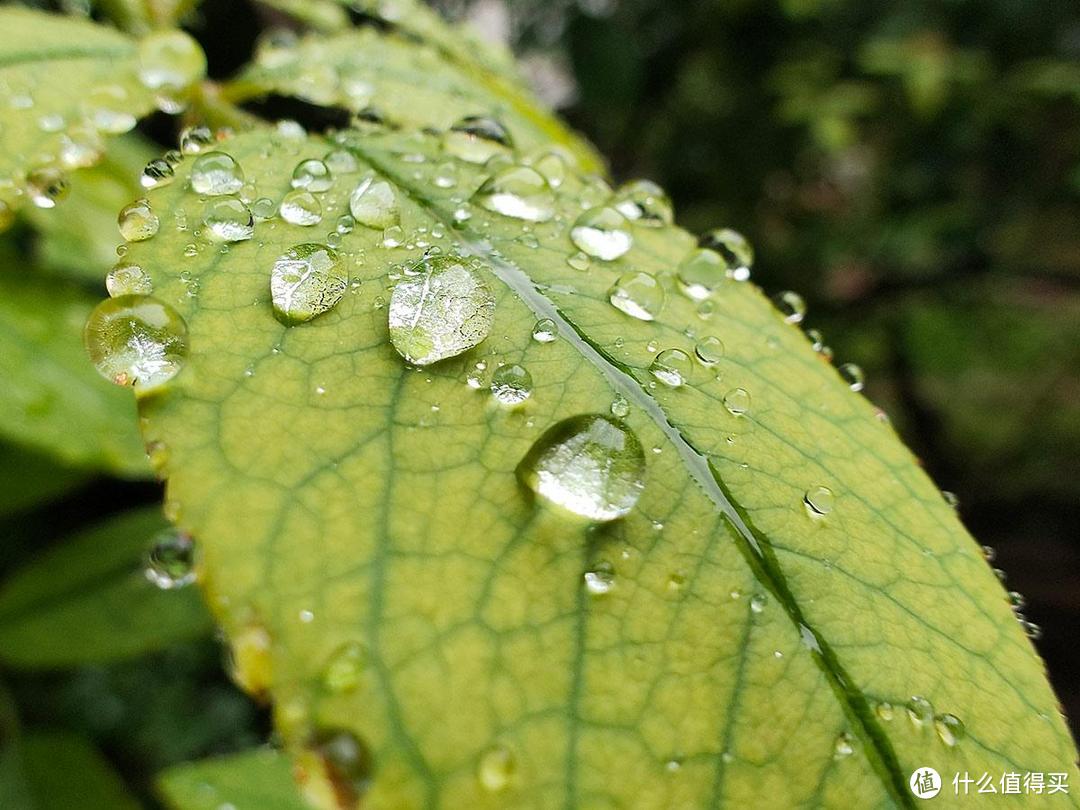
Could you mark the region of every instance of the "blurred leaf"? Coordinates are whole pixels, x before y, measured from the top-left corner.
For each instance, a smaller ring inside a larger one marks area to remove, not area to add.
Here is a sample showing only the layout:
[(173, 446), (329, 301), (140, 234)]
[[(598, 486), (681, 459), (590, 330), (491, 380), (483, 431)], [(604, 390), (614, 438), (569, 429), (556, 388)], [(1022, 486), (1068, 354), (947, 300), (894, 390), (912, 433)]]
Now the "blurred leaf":
[(143, 574), (143, 562), (155, 534), (167, 526), (157, 509), (126, 513), (77, 535), (22, 568), (0, 587), (0, 658), (9, 665), (24, 668), (51, 668), (113, 660), (142, 654), (181, 641), (209, 633), (212, 624), (194, 588), (164, 591), (151, 584)]
[(85, 482), (88, 477), (86, 472), (63, 467), (36, 453), (0, 441), (0, 517), (4, 517), (51, 500)]
[(260, 3), (292, 17), (310, 28), (323, 33), (338, 32), (349, 25), (349, 18), (344, 4), (335, 0), (259, 0)]
[(130, 392), (109, 384), (97, 374), (82, 348), (82, 326), (96, 299), (81, 287), (60, 279), (10, 272), (0, 272), (0, 380), (0, 435), (18, 444), (34, 447), (73, 467), (102, 470), (126, 477), (149, 477), (150, 471), (145, 452), (133, 423), (134, 405)]
[(158, 788), (168, 806), (180, 810), (219, 810), (226, 805), (240, 810), (308, 810), (311, 806), (301, 799), (294, 781), (290, 758), (281, 752), (270, 749), (260, 749), (234, 755), (176, 766), (158, 776)]
[[(0, 179), (0, 207), (7, 206), (8, 211), (24, 203), (33, 192), (30, 175), (39, 167), (86, 165), (105, 150), (102, 136), (91, 120), (103, 106), (112, 114), (132, 115), (131, 122), (154, 109), (154, 97), (135, 76), (136, 41), (112, 29), (88, 21), (29, 10), (8, 5), (0, 10), (0, 86), (4, 86), (6, 99), (0, 131)], [(0, 226), (5, 215), (0, 210)]]

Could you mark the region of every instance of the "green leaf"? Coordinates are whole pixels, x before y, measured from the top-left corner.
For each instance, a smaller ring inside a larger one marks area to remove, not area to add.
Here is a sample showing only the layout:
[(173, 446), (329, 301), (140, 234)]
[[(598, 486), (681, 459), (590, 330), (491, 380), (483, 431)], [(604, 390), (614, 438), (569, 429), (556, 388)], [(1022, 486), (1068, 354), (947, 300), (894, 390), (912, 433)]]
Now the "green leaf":
[(125, 130), (154, 108), (153, 94), (136, 79), (136, 41), (116, 31), (87, 21), (8, 6), (0, 9), (0, 81), (6, 101), (0, 133), (0, 229), (10, 220), (12, 210), (34, 197), (48, 198), (47, 188), (55, 188), (67, 170), (92, 164), (103, 154), (105, 133)]
[(129, 398), (101, 379), (87, 363), (82, 346), (82, 327), (95, 299), (80, 286), (59, 279), (9, 272), (0, 274), (0, 377), (5, 383), (0, 389), (0, 435), (13, 442), (43, 451), (68, 466), (108, 471), (124, 477), (146, 477), (150, 472), (144, 450), (132, 422), (134, 410)]
[(57, 810), (61, 808), (78, 808), (82, 810), (138, 810), (139, 804), (131, 795), (105, 758), (83, 737), (71, 733), (35, 731), (27, 734), (13, 745), (6, 746), (0, 756), (0, 796), (4, 807), (13, 810)]
[(167, 526), (156, 509), (123, 514), (75, 536), (18, 571), (0, 589), (0, 656), (6, 664), (23, 668), (49, 668), (120, 659), (160, 649), (172, 643), (205, 635), (211, 628), (209, 617), (193, 589), (164, 591), (151, 584), (143, 574), (144, 559), (155, 535)]
[(88, 476), (85, 472), (61, 467), (39, 454), (0, 442), (0, 517), (4, 517), (49, 501), (85, 482)]
[(248, 808), (263, 810), (304, 810), (310, 806), (301, 800), (293, 781), (291, 763), (286, 755), (271, 749), (261, 749), (214, 759), (181, 765), (169, 769), (158, 777), (158, 788), (168, 806), (181, 810), (216, 810), (230, 804), (241, 810)]

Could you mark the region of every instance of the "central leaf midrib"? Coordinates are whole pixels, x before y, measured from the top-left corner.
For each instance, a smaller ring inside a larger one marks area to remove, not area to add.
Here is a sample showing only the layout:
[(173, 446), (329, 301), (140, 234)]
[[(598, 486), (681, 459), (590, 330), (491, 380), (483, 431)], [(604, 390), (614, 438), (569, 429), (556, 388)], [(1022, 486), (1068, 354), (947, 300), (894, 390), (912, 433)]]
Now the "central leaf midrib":
[(501, 257), (483, 236), (442, 214), (439, 207), (401, 174), (353, 141), (347, 146), (454, 234), (467, 254), (482, 258), (491, 265), (494, 273), (539, 319), (551, 319), (560, 327), (559, 331), (608, 381), (611, 386), (647, 414), (679, 453), (691, 477), (721, 512), (737, 539), (736, 544), (758, 582), (772, 594), (799, 633), (809, 632), (820, 647), (820, 652), (811, 651), (811, 657), (825, 676), (844, 712), (863, 742), (868, 761), (893, 799), (902, 806), (913, 807), (895, 752), (869, 707), (866, 697), (855, 686), (831, 647), (806, 619), (770, 550), (768, 537), (751, 526), (743, 509), (732, 499), (707, 459), (670, 420), (659, 403), (625, 366), (597, 345), (540, 290), (523, 270)]

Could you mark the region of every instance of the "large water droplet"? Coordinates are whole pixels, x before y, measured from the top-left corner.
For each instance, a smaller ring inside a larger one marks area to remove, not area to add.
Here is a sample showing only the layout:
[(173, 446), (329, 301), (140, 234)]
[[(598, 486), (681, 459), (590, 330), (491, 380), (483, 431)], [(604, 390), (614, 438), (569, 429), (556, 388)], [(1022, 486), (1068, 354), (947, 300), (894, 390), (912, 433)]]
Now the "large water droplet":
[(685, 352), (676, 348), (671, 348), (662, 351), (656, 355), (649, 368), (652, 376), (669, 387), (677, 388), (687, 383), (692, 372), (692, 364), (690, 356)]
[(313, 226), (322, 222), (322, 206), (318, 198), (308, 191), (300, 190), (292, 190), (284, 195), (279, 207), (279, 212), (283, 220), (292, 224), (307, 227)]
[(110, 297), (118, 297), (124, 295), (150, 295), (153, 290), (152, 280), (142, 267), (132, 263), (125, 262), (116, 264), (108, 273), (105, 280), (106, 288)]
[(743, 281), (749, 278), (754, 256), (753, 248), (743, 235), (729, 228), (722, 228), (707, 232), (699, 238), (699, 246), (717, 252), (723, 259), (726, 265), (727, 273), (736, 280)]
[(168, 382), (181, 370), (188, 351), (187, 328), (181, 316), (168, 305), (150, 296), (142, 295), (123, 295), (100, 302), (89, 315), (84, 330), (84, 343), (90, 358), (101, 375), (118, 385), (133, 385), (140, 390), (147, 390)]
[(695, 346), (695, 354), (700, 362), (706, 366), (714, 366), (722, 360), (724, 355), (724, 346), (721, 340), (714, 336), (705, 336), (699, 340)]
[(506, 789), (512, 780), (516, 769), (515, 759), (510, 749), (500, 745), (488, 749), (482, 753), (477, 765), (477, 779), (483, 788), (491, 792), (498, 792)]
[(551, 343), (557, 339), (558, 331), (554, 320), (545, 318), (536, 322), (531, 333), (532, 339), (540, 343)]
[(514, 364), (499, 366), (492, 375), (491, 389), (493, 397), (500, 403), (507, 406), (515, 406), (520, 404), (531, 396), (533, 383), (531, 375), (524, 367)]
[(334, 182), (332, 174), (328, 166), (322, 160), (314, 159), (308, 159), (300, 162), (295, 168), (291, 180), (292, 187), (318, 193), (324, 192), (333, 187)]
[(505, 154), (513, 147), (509, 133), (502, 124), (492, 118), (480, 116), (468, 116), (456, 122), (444, 136), (444, 147), (448, 153), (468, 162), (482, 164), (497, 154)]
[(352, 217), (360, 224), (372, 228), (385, 229), (398, 223), (400, 217), (398, 205), (394, 189), (387, 181), (377, 179), (373, 176), (368, 176), (359, 183), (350, 196), (349, 206)]
[(743, 388), (737, 387), (727, 392), (724, 397), (723, 402), (726, 409), (732, 414), (738, 416), (746, 414), (750, 408), (750, 393)]
[(643, 450), (637, 438), (627, 427), (605, 415), (593, 414), (568, 418), (549, 428), (535, 443), (517, 467), (517, 476), (524, 485), (546, 500), (574, 514), (595, 521), (610, 521), (626, 515), (637, 502), (644, 485), (645, 460)]
[(462, 353), (476, 346), (486, 338), (493, 324), (495, 304), (494, 295), (481, 277), (466, 261), (453, 256), (435, 255), (425, 257), (412, 273), (397, 284), (392, 292), (389, 310), (390, 337), (395, 349), (408, 361), (417, 365), (427, 365)]
[(813, 517), (821, 517), (828, 514), (832, 511), (834, 500), (834, 496), (832, 490), (824, 486), (817, 486), (807, 490), (804, 495), (804, 504), (809, 514)]
[(626, 183), (616, 191), (614, 206), (624, 217), (638, 225), (644, 225), (653, 227), (673, 224), (673, 211), (671, 200), (660, 186), (649, 180), (642, 179)]
[(119, 232), (124, 239), (130, 242), (147, 240), (156, 235), (159, 229), (160, 222), (158, 216), (154, 213), (148, 200), (144, 199), (139, 199), (124, 207), (120, 212), (117, 219)]
[(251, 239), (254, 233), (254, 222), (252, 213), (242, 201), (235, 197), (220, 197), (211, 200), (207, 203), (204, 214), (204, 222), (211, 236), (223, 242), (237, 242)]
[(571, 239), (576, 246), (586, 254), (605, 261), (612, 261), (625, 254), (632, 245), (632, 237), (625, 217), (614, 208), (605, 206), (590, 209), (581, 214), (572, 227), (570, 233)]
[(306, 243), (295, 246), (276, 260), (271, 271), (270, 287), (274, 311), (278, 318), (287, 324), (301, 323), (310, 320), (334, 307), (341, 299), (348, 284), (348, 277), (344, 263), (336, 251), (323, 244)]
[(175, 529), (167, 529), (155, 537), (147, 558), (145, 573), (148, 580), (161, 589), (174, 589), (186, 586), (195, 581), (196, 576), (194, 564), (195, 554), (195, 544), (189, 536)]
[(953, 748), (965, 734), (965, 728), (963, 722), (953, 714), (945, 713), (937, 716), (934, 720), (935, 729), (939, 737), (945, 745)]
[(485, 181), (472, 198), (485, 209), (512, 218), (535, 222), (543, 222), (553, 218), (555, 202), (554, 196), (546, 180), (535, 170), (526, 166), (511, 165), (498, 171)]
[(234, 194), (238, 193), (244, 185), (244, 174), (240, 166), (232, 156), (222, 152), (210, 151), (196, 157), (191, 168), (190, 182), (195, 193), (211, 196)]
[(722, 257), (713, 250), (698, 248), (691, 251), (681, 262), (675, 271), (681, 288), (687, 295), (696, 300), (703, 300), (713, 293), (727, 277), (727, 267)]
[(658, 315), (665, 301), (665, 293), (663, 287), (655, 277), (647, 273), (638, 271), (625, 274), (618, 279), (608, 292), (609, 302), (622, 312), (644, 321), (651, 321)]

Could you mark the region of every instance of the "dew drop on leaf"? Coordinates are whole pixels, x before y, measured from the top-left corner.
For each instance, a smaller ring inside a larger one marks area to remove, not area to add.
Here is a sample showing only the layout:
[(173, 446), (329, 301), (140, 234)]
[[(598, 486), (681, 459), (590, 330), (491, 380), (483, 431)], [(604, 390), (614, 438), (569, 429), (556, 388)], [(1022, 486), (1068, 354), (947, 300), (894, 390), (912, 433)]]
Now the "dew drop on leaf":
[(721, 340), (714, 336), (705, 336), (698, 341), (695, 346), (695, 355), (702, 364), (706, 366), (714, 366), (722, 360), (724, 355), (724, 346)]
[(965, 728), (963, 722), (953, 714), (945, 713), (936, 716), (934, 719), (934, 727), (939, 737), (945, 745), (953, 748), (965, 734)]
[(834, 745), (834, 757), (837, 759), (842, 759), (851, 755), (854, 751), (855, 738), (848, 732), (842, 732), (836, 739)]
[(517, 475), (521, 483), (545, 500), (578, 516), (595, 521), (610, 521), (626, 515), (637, 502), (644, 485), (645, 457), (640, 441), (628, 428), (608, 416), (590, 413), (565, 419), (548, 429), (535, 443), (517, 467)]
[(727, 277), (727, 267), (721, 256), (714, 251), (697, 247), (684, 257), (676, 269), (676, 275), (681, 290), (688, 296), (696, 300), (703, 300), (710, 296)]
[(499, 745), (488, 749), (482, 753), (477, 765), (477, 778), (481, 786), (486, 790), (492, 792), (498, 792), (506, 789), (512, 780), (516, 769), (515, 757), (507, 747)]
[(792, 324), (797, 324), (802, 322), (805, 316), (807, 307), (805, 301), (801, 295), (793, 291), (788, 290), (778, 293), (774, 299), (774, 303), (783, 316), (785, 321)]
[(196, 577), (194, 564), (195, 552), (195, 545), (190, 536), (171, 528), (160, 533), (152, 540), (152, 546), (147, 555), (145, 574), (148, 580), (160, 589), (177, 589), (193, 583)]
[(641, 179), (626, 183), (615, 192), (614, 207), (628, 220), (635, 224), (656, 227), (672, 224), (674, 216), (671, 201), (664, 190), (657, 184), (649, 180)]
[(160, 223), (159, 217), (155, 214), (148, 200), (144, 198), (130, 203), (121, 210), (117, 218), (118, 228), (121, 235), (127, 242), (141, 241), (149, 239), (156, 235), (159, 229)]
[(327, 690), (333, 693), (344, 693), (353, 691), (358, 687), (365, 668), (366, 658), (364, 647), (357, 642), (347, 642), (337, 649), (331, 656), (322, 675), (322, 683)]
[(681, 349), (671, 348), (662, 351), (656, 355), (649, 368), (650, 372), (655, 379), (670, 387), (677, 388), (687, 383), (692, 371), (691, 357)]
[(712, 250), (719, 254), (725, 262), (727, 275), (738, 281), (744, 281), (748, 279), (754, 258), (753, 248), (743, 235), (729, 228), (720, 228), (705, 233), (699, 239), (699, 246)]
[(852, 391), (859, 392), (863, 390), (864, 386), (864, 374), (861, 368), (857, 365), (853, 363), (845, 363), (838, 368), (841, 377), (848, 385)]
[(907, 713), (909, 718), (913, 724), (919, 727), (923, 726), (930, 722), (933, 718), (934, 712), (932, 704), (926, 698), (919, 696), (912, 696), (906, 705)]
[(66, 176), (58, 169), (51, 167), (43, 167), (31, 171), (27, 178), (28, 191), (33, 204), (39, 208), (46, 209), (54, 208), (58, 203), (66, 198), (70, 191), (70, 185)]
[(726, 409), (733, 415), (739, 416), (747, 413), (750, 408), (750, 393), (743, 388), (737, 387), (727, 392), (723, 399), (723, 403)]
[(883, 700), (875, 705), (875, 711), (878, 717), (884, 721), (888, 722), (892, 720), (894, 716), (894, 710), (892, 704)]
[(275, 215), (276, 207), (273, 201), (267, 197), (260, 197), (252, 202), (250, 209), (254, 218), (263, 221), (269, 220)]
[(554, 320), (546, 318), (540, 320), (535, 323), (531, 334), (532, 339), (540, 343), (551, 343), (557, 339), (557, 327)]
[(506, 128), (499, 122), (492, 118), (481, 116), (468, 116), (457, 121), (445, 134), (443, 143), (445, 151), (458, 158), (471, 163), (483, 164), (495, 155), (508, 152), (512, 146), (512, 141)]
[(555, 210), (554, 196), (546, 180), (535, 169), (525, 166), (511, 165), (496, 172), (480, 186), (473, 198), (483, 208), (507, 217), (533, 222), (544, 222), (551, 219)]
[(343, 149), (335, 149), (325, 155), (323, 161), (329, 170), (335, 175), (352, 174), (359, 170), (359, 162), (355, 156), (347, 150)]
[(618, 419), (622, 419), (629, 415), (630, 409), (628, 401), (621, 395), (616, 395), (611, 404), (610, 409), (612, 415)]
[(394, 189), (387, 181), (368, 176), (359, 183), (350, 195), (349, 204), (350, 213), (356, 222), (369, 228), (385, 229), (397, 224), (400, 217), (399, 209)]
[(434, 255), (425, 257), (414, 269), (413, 273), (399, 282), (393, 289), (389, 309), (389, 326), (391, 342), (400, 355), (409, 362), (418, 365), (427, 365), (462, 353), (476, 346), (488, 336), (494, 320), (495, 300), (493, 293), (481, 277), (466, 261), (452, 256)]
[(181, 132), (179, 138), (180, 151), (185, 155), (195, 155), (203, 152), (214, 143), (214, 135), (210, 128), (204, 125), (193, 125), (184, 128)]
[(600, 562), (594, 566), (592, 570), (586, 571), (583, 577), (586, 590), (591, 596), (603, 596), (610, 592), (615, 586), (615, 577), (613, 568), (610, 563)]
[(556, 189), (560, 187), (565, 180), (567, 171), (566, 162), (562, 156), (556, 152), (550, 151), (541, 155), (534, 160), (532, 165), (547, 181), (551, 188)]
[(804, 495), (803, 501), (808, 513), (813, 517), (821, 517), (830, 513), (833, 509), (834, 497), (832, 490), (824, 486), (816, 486), (807, 490)]
[(333, 793), (342, 806), (355, 807), (368, 787), (374, 771), (374, 759), (369, 749), (353, 732), (343, 729), (320, 728), (313, 735), (310, 750), (322, 760), (333, 788)]
[(240, 166), (232, 156), (217, 150), (198, 155), (192, 164), (190, 178), (192, 189), (199, 194), (213, 196), (239, 193), (244, 184), (244, 174)]
[(138, 78), (150, 90), (174, 93), (181, 91), (203, 78), (207, 67), (205, 55), (197, 42), (189, 35), (182, 31), (173, 29), (150, 33), (139, 42), (138, 53)]
[(763, 612), (767, 603), (767, 597), (763, 594), (759, 593), (752, 596), (749, 603), (751, 611), (758, 614)]
[(291, 187), (317, 193), (324, 192), (332, 188), (334, 183), (333, 176), (330, 169), (322, 160), (314, 159), (307, 159), (302, 161), (295, 167), (291, 180)]
[(115, 265), (108, 273), (105, 280), (106, 288), (110, 297), (116, 297), (124, 295), (150, 295), (153, 290), (152, 280), (142, 267), (136, 264), (128, 262), (122, 262)]
[(140, 390), (147, 390), (168, 382), (182, 369), (188, 350), (187, 327), (181, 316), (168, 304), (146, 295), (123, 295), (100, 302), (89, 315), (84, 330), (84, 344), (91, 360), (101, 375), (118, 385), (133, 385)]
[(308, 321), (331, 309), (340, 301), (348, 284), (348, 277), (344, 263), (337, 252), (325, 245), (312, 243), (305, 243), (294, 246), (276, 260), (271, 271), (270, 286), (272, 302), (276, 316), (285, 324), (296, 324)]
[(218, 197), (207, 202), (204, 212), (204, 223), (212, 238), (225, 242), (237, 242), (251, 239), (254, 233), (254, 222), (252, 213), (242, 201), (235, 197)]
[(305, 227), (309, 227), (319, 224), (322, 220), (322, 206), (319, 200), (310, 192), (303, 190), (292, 190), (284, 195), (279, 207), (279, 212), (283, 220), (292, 224)]
[(142, 188), (149, 190), (166, 186), (175, 180), (175, 173), (172, 165), (167, 161), (161, 158), (156, 158), (149, 161), (143, 169), (139, 181)]
[(640, 320), (651, 321), (658, 315), (665, 301), (665, 293), (663, 287), (655, 277), (643, 271), (636, 271), (622, 275), (609, 290), (608, 295), (610, 303), (624, 313)]
[(515, 406), (521, 404), (531, 396), (533, 383), (532, 377), (528, 370), (518, 364), (507, 364), (497, 368), (492, 375), (491, 388), (493, 397), (501, 404), (507, 406)]
[(96, 130), (108, 134), (122, 134), (128, 132), (136, 126), (137, 119), (130, 111), (129, 93), (121, 85), (104, 85), (93, 89), (82, 104), (83, 112)]
[(614, 208), (606, 206), (589, 209), (582, 213), (574, 223), (570, 231), (571, 241), (582, 251), (588, 255), (606, 261), (612, 261), (624, 255), (631, 247), (633, 241), (626, 218)]

